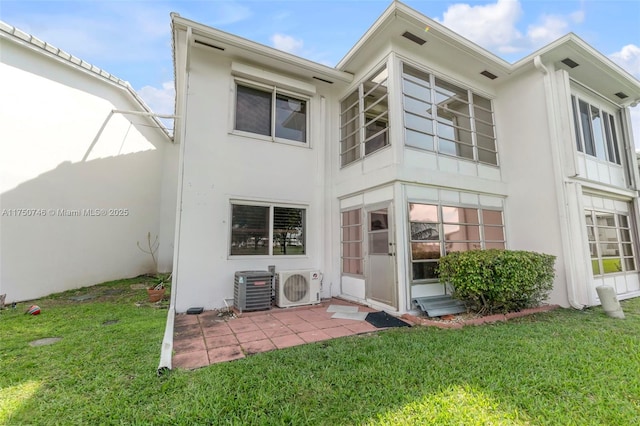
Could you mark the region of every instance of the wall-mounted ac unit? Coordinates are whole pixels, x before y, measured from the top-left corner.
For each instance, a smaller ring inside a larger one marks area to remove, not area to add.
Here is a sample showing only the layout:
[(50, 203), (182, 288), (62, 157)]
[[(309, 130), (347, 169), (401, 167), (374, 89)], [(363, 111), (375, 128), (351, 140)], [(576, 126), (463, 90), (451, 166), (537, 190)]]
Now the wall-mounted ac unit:
[(315, 270), (302, 270), (298, 271), (282, 271), (278, 273), (276, 288), (276, 305), (279, 307), (287, 307), (314, 304), (320, 303), (321, 277), (320, 271)]

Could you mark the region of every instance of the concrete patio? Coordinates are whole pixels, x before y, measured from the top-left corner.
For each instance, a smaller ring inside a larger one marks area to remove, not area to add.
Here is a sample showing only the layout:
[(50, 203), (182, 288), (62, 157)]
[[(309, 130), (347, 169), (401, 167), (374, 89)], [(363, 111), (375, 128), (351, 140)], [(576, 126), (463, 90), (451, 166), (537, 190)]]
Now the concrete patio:
[(240, 359), (253, 354), (336, 338), (381, 330), (362, 319), (370, 312), (376, 312), (375, 309), (338, 299), (328, 299), (317, 305), (280, 309), (275, 307), (271, 310), (241, 313), (238, 317), (218, 316), (219, 311), (207, 311), (197, 315), (178, 314), (175, 318), (174, 335), (174, 355), (172, 359), (173, 368), (193, 369), (217, 363)]

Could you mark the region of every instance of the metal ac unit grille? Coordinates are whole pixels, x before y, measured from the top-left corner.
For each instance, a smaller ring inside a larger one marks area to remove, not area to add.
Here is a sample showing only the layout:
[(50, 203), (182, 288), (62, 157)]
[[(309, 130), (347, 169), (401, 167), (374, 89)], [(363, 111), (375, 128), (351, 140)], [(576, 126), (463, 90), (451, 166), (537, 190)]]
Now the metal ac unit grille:
[(268, 271), (239, 271), (235, 273), (234, 286), (234, 305), (240, 312), (271, 309), (272, 282), (273, 274)]
[(276, 305), (280, 308), (320, 303), (320, 273), (316, 270), (298, 270), (296, 271), (280, 271), (277, 275), (275, 298)]
[(282, 285), (283, 287), (282, 289), (284, 297), (290, 302), (299, 302), (303, 300), (308, 300), (309, 284), (306, 277), (299, 274), (294, 274), (296, 275), (289, 276)]

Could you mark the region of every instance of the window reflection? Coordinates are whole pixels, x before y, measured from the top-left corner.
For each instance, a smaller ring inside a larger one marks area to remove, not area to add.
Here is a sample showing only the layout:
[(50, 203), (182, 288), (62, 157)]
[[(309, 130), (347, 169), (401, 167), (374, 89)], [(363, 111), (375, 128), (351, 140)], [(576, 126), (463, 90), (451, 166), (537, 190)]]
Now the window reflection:
[(585, 215), (586, 228), (594, 276), (598, 275), (632, 271), (636, 270), (634, 247), (627, 214), (616, 214), (609, 212), (586, 210)]
[(409, 203), (409, 222), (411, 241), (411, 253), (413, 280), (417, 280), (437, 278), (436, 271), (437, 259), (446, 253), (490, 248), (505, 249), (505, 237), (501, 211), (476, 208), (452, 206), (443, 206), (432, 204)]

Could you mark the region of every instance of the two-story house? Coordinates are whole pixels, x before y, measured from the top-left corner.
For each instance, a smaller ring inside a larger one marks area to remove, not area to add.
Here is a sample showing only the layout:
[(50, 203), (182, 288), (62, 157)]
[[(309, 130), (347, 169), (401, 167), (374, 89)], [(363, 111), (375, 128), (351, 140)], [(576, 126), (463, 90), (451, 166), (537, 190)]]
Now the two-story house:
[(175, 138), (181, 149), (174, 262), (174, 300), (177, 313), (194, 306), (218, 309), (233, 299), (235, 271), (275, 269), (279, 271), (318, 270), (322, 297), (338, 296), (399, 314), (414, 309), (413, 298), (441, 295), (446, 289), (437, 277), (437, 260), (447, 252), (495, 248), (531, 250), (555, 255), (557, 275), (550, 301), (567, 307), (599, 304), (595, 286), (612, 285), (620, 298), (640, 296), (638, 170), (630, 126), (629, 105), (640, 99), (640, 82), (571, 33), (512, 65), (401, 3), (394, 1), (335, 68), (329, 67), (172, 15), (177, 119)]

